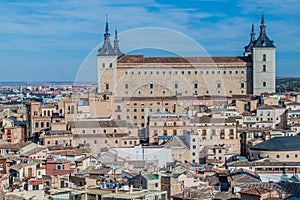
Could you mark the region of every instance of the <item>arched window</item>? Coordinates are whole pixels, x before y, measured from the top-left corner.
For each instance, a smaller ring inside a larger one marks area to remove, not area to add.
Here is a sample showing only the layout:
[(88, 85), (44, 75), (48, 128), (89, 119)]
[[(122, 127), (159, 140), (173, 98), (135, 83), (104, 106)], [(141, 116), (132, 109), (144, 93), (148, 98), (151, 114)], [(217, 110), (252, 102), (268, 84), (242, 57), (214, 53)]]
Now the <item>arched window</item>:
[(50, 127), (50, 123), (48, 122), (46, 122), (46, 127)]
[(296, 159), (298, 156), (296, 153), (295, 155)]
[(35, 128), (38, 128), (39, 127), (39, 123), (37, 122), (35, 122)]
[(286, 158), (289, 158), (289, 155), (286, 155)]
[(44, 128), (44, 122), (41, 122), (41, 128)]

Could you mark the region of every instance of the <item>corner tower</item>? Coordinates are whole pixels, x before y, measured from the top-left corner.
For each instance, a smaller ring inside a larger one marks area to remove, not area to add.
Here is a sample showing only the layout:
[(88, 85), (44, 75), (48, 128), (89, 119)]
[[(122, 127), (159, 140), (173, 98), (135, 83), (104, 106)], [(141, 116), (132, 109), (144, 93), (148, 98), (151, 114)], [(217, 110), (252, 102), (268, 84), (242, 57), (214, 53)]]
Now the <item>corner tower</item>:
[(266, 27), (264, 19), (264, 15), (262, 14), (260, 29), (260, 35), (254, 43), (252, 48), (253, 70), (253, 95), (259, 95), (264, 92), (271, 93), (275, 93), (275, 87), (276, 65), (276, 48), (273, 43), (273, 41), (269, 39), (266, 33)]
[(110, 36), (107, 17), (106, 16), (106, 21), (104, 37), (104, 42), (101, 48), (98, 49), (97, 59), (98, 73), (98, 90), (97, 88), (98, 93), (110, 93), (114, 92), (114, 87), (116, 83), (116, 78), (114, 74), (117, 74), (115, 73), (117, 62), (117, 58), (118, 56), (115, 50), (112, 46), (110, 42)]

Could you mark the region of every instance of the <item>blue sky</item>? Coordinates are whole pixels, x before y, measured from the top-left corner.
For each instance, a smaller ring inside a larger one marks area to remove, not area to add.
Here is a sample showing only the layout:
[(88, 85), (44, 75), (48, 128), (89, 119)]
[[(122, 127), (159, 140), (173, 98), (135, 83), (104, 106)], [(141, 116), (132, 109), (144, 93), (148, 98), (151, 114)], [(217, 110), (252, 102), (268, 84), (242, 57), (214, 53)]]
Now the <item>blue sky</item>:
[[(120, 34), (133, 29), (147, 27), (157, 27), (171, 29), (187, 35), (202, 45), (210, 56), (242, 56), (243, 48), (249, 42), (251, 23), (255, 23), (256, 33), (258, 36), (261, 14), (264, 10), (267, 32), (270, 39), (274, 40), (277, 48), (277, 76), (300, 76), (300, 14), (299, 10), (300, 4), (299, 0), (288, 0), (284, 1), (278, 0), (245, 0), (241, 1), (227, 0), (195, 0), (175, 1), (163, 0), (159, 1), (151, 0), (114, 1), (92, 0), (85, 1), (79, 0), (42, 0), (38, 1), (26, 0), (0, 0), (0, 66), (2, 70), (0, 74), (0, 81), (73, 81), (82, 62), (94, 47), (103, 41), (103, 34), (105, 22), (105, 15), (109, 14), (109, 22), (112, 36), (114, 27), (118, 28)], [(123, 44), (127, 42), (120, 40), (121, 50)]]

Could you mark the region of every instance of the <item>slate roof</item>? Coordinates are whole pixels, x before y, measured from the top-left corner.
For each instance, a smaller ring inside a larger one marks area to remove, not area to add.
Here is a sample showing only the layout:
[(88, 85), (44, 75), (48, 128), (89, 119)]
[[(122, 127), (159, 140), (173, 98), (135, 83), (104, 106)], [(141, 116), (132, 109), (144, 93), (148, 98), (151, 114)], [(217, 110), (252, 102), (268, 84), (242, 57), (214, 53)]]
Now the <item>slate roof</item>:
[(253, 46), (253, 48), (270, 47), (275, 48), (275, 47), (272, 40), (269, 39), (267, 35), (260, 35), (256, 41), (255, 42)]
[(98, 50), (98, 56), (109, 56), (113, 55), (112, 56), (116, 55), (116, 54), (113, 48), (110, 43), (109, 39), (107, 40), (105, 40), (102, 47)]
[(271, 139), (255, 145), (249, 149), (252, 149), (250, 150), (267, 151), (295, 151), (300, 150), (300, 136), (286, 136), (284, 137), (275, 137)]

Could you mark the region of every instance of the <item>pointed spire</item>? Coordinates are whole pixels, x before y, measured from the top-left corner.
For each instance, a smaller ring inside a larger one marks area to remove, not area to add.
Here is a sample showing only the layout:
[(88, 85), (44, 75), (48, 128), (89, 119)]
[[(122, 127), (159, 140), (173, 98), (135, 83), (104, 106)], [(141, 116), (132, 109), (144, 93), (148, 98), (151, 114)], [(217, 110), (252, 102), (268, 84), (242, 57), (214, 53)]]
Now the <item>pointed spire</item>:
[(110, 36), (109, 32), (108, 21), (108, 15), (106, 15), (106, 24), (104, 38), (106, 40), (108, 40)]
[(254, 42), (256, 40), (255, 37), (254, 23), (252, 23), (252, 27), (250, 37), (251, 35), (251, 40), (250, 38), (251, 42)]
[(264, 17), (264, 13), (262, 13), (261, 23), (260, 28), (260, 35), (266, 35), (266, 29)]
[(119, 43), (117, 32), (117, 28), (115, 28), (115, 35), (114, 44), (114, 48), (115, 50), (119, 49), (119, 45), (118, 41)]
[(262, 11), (262, 15), (261, 24), (264, 24), (265, 23), (264, 18), (264, 13)]
[(251, 56), (251, 54), (252, 48), (256, 40), (255, 35), (254, 24), (252, 23), (251, 31), (250, 36), (250, 41), (248, 45), (246, 46), (245, 47), (244, 55), (247, 56)]
[(114, 46), (114, 50), (115, 52), (118, 56), (119, 57), (123, 55), (125, 55), (120, 51), (119, 46), (119, 42), (118, 37), (117, 28), (115, 28), (115, 33)]
[(266, 33), (266, 28), (264, 14), (263, 12), (262, 14), (260, 28), (260, 34), (257, 39), (254, 43), (253, 47), (256, 48), (257, 48), (274, 47), (275, 49), (275, 47), (272, 40), (269, 39)]
[(116, 55), (116, 54), (113, 48), (110, 43), (110, 38), (109, 38), (110, 36), (108, 22), (108, 17), (106, 14), (105, 34), (104, 32), (104, 42), (102, 47), (98, 49), (98, 56), (111, 55)]

